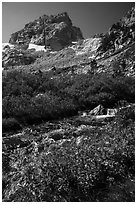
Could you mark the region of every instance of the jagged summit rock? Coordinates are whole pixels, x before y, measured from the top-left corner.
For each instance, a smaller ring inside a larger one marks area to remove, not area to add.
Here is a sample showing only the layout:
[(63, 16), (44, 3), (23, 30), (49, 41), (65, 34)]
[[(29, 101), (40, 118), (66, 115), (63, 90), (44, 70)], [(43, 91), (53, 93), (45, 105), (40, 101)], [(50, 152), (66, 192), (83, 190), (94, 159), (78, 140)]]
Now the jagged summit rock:
[(79, 39), (83, 39), (83, 37), (82, 33), (80, 29), (72, 25), (72, 21), (71, 20), (66, 12), (57, 15), (53, 15), (47, 16), (49, 15), (44, 15), (40, 17), (36, 20), (25, 25), (23, 29), (12, 34), (9, 40), (9, 43), (14, 44), (27, 44), (32, 43), (38, 45), (46, 45), (44, 46), (49, 47), (53, 50), (59, 50), (70, 44), (73, 41), (78, 41)]

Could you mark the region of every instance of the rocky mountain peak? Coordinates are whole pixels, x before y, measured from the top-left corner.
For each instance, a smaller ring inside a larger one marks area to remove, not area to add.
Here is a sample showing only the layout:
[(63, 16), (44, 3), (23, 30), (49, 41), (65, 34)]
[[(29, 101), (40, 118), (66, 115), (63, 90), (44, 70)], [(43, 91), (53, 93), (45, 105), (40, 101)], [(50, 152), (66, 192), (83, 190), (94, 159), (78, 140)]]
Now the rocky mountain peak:
[(49, 15), (44, 15), (35, 20), (34, 21), (27, 24), (25, 26), (23, 29), (12, 34), (10, 38), (9, 43), (14, 44), (27, 44), (32, 43), (38, 45), (45, 45), (45, 46), (50, 48), (53, 50), (59, 50), (70, 44), (72, 41), (76, 41), (80, 39), (83, 39), (82, 33), (80, 29), (72, 25), (72, 22), (67, 13), (68, 12), (64, 12), (62, 13), (57, 15), (53, 15), (47, 16)]
[(69, 25), (72, 26), (72, 22), (67, 12), (65, 12), (55, 15), (49, 15), (51, 16), (43, 15), (42, 17), (48, 24), (48, 22), (51, 23), (59, 23), (64, 22)]

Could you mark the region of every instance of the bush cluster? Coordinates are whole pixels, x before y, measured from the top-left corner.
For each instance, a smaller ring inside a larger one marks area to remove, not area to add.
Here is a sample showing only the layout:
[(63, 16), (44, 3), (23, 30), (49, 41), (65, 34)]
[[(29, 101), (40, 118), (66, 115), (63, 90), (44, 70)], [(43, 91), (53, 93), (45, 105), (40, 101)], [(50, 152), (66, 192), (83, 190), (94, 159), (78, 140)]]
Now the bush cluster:
[(8, 119), (3, 119), (2, 122), (2, 131), (5, 132), (10, 130), (13, 131), (17, 130), (22, 129), (22, 128), (19, 122), (14, 118), (6, 118)]
[(34, 74), (15, 71), (7, 73), (7, 77), (3, 77), (2, 87), (3, 89), (2, 95), (3, 93), (3, 117), (5, 120), (9, 118), (14, 118), (22, 124), (30, 124), (39, 122), (49, 120), (57, 119), (63, 117), (67, 117), (76, 114), (80, 110), (87, 109), (91, 109), (100, 104), (106, 107), (113, 107), (117, 102), (121, 100), (125, 100), (130, 103), (130, 102), (134, 102), (134, 79), (130, 77), (116, 76), (118, 77), (107, 76), (106, 74), (92, 75), (90, 73), (86, 75), (79, 75), (62, 77), (55, 77), (51, 78), (51, 73), (47, 74)]

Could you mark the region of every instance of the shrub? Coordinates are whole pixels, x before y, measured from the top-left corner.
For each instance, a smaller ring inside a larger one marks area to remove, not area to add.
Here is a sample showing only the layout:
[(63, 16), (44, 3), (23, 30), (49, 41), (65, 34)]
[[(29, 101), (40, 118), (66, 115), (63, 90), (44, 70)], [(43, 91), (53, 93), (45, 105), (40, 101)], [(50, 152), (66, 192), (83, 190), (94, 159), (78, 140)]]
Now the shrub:
[(119, 126), (120, 128), (127, 127), (132, 123), (135, 122), (135, 109), (134, 105), (129, 106), (131, 107), (124, 108), (119, 110), (116, 116), (116, 117), (115, 121), (116, 119), (119, 123)]
[(12, 131), (16, 131), (17, 130), (22, 129), (22, 128), (19, 122), (14, 118), (6, 118), (8, 119), (3, 119), (2, 122), (2, 130), (3, 132)]
[(112, 64), (113, 74), (114, 77), (119, 76), (120, 76), (124, 75), (126, 68), (126, 63), (124, 59), (120, 60), (118, 60), (113, 62)]
[[(3, 117), (6, 118), (13, 117), (18, 119), (22, 123), (26, 123), (30, 122), (32, 124), (33, 122), (45, 120), (57, 119), (61, 117), (65, 117), (76, 114), (78, 110), (91, 109), (100, 104), (104, 105), (106, 108), (115, 106), (116, 103), (121, 100), (126, 100), (127, 102), (134, 103), (135, 99), (135, 81), (132, 77), (117, 76), (114, 78), (105, 74), (99, 74), (94, 76), (90, 74), (84, 75), (77, 75), (72, 77), (68, 76), (60, 78), (56, 78), (50, 79), (51, 75), (46, 74), (36, 75), (28, 73), (15, 71), (13, 72), (9, 72), (6, 78), (3, 78)], [(44, 95), (39, 98), (36, 97), (39, 93)]]

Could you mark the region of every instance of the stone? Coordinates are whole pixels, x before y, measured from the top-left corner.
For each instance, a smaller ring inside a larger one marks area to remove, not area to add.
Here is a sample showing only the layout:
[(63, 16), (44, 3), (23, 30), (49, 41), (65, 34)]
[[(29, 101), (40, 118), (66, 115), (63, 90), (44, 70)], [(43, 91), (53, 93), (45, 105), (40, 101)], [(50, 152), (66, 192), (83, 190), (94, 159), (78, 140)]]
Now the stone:
[(98, 106), (94, 108), (94, 109), (89, 112), (89, 115), (102, 115), (103, 113), (104, 108), (103, 107), (102, 105), (98, 105)]
[(58, 130), (54, 130), (49, 133), (49, 137), (50, 137), (56, 141), (62, 139), (63, 139), (65, 131), (63, 130), (65, 129), (56, 129)]
[(107, 109), (107, 115), (110, 115), (115, 116), (115, 114), (119, 111), (116, 109)]

